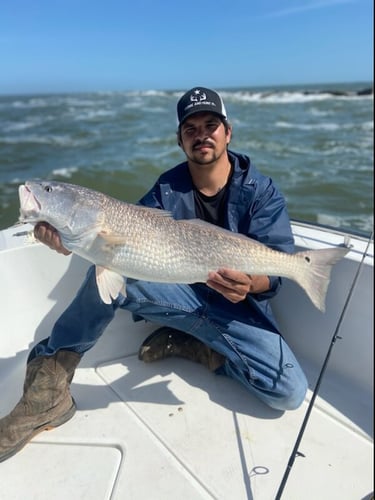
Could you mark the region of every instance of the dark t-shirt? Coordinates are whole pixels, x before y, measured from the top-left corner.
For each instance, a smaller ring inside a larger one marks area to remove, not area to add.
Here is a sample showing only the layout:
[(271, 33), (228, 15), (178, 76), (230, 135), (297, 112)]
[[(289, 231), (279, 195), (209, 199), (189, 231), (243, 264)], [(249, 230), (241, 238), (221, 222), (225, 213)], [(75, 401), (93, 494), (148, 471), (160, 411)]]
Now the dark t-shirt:
[(202, 193), (196, 189), (194, 191), (195, 211), (198, 218), (206, 221), (213, 224), (223, 227), (225, 226), (225, 219), (227, 195), (228, 191), (227, 184), (219, 192), (212, 196), (208, 196)]
[(225, 186), (212, 196), (208, 196), (202, 193), (198, 190), (194, 188), (194, 193), (195, 211), (198, 218), (221, 227), (225, 227), (225, 222), (226, 207), (230, 182), (233, 172), (233, 163), (231, 166), (231, 171)]

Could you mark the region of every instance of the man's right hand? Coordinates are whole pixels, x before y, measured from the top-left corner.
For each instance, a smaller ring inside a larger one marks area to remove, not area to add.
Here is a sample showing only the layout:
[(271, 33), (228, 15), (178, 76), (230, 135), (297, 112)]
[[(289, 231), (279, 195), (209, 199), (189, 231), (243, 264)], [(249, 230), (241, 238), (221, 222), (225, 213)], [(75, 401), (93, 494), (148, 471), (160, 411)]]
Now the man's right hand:
[(38, 222), (34, 228), (34, 234), (35, 238), (52, 249), (63, 255), (69, 255), (72, 253), (62, 245), (60, 237), (56, 229), (52, 226), (46, 222)]

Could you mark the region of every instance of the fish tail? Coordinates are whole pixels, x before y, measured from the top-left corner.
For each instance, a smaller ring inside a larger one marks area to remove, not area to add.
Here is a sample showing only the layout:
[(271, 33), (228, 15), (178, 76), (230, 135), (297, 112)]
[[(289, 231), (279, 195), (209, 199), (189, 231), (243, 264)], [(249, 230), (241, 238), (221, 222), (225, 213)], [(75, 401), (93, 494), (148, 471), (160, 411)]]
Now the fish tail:
[(332, 267), (338, 261), (345, 256), (350, 249), (349, 247), (336, 247), (334, 248), (313, 250), (298, 252), (298, 255), (302, 257), (304, 262), (303, 270), (301, 269), (295, 279), (299, 285), (303, 288), (315, 306), (321, 311), (325, 312), (325, 301), (330, 279)]

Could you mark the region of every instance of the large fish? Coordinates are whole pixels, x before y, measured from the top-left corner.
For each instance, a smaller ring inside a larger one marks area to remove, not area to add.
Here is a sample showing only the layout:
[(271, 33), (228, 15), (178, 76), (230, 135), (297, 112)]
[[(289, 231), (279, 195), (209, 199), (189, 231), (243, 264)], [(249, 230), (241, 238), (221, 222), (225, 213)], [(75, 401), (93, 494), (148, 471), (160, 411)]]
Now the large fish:
[(282, 276), (296, 281), (305, 291), (316, 307), (323, 311), (332, 266), (349, 251), (347, 247), (313, 250), (289, 254), (277, 251), (247, 237), (198, 220), (176, 220), (166, 211), (129, 204), (81, 186), (51, 181), (30, 181), (19, 187), (20, 209), (20, 221), (34, 223), (45, 220), (58, 230), (62, 243), (67, 249), (94, 263), (96, 268), (98, 290), (103, 301), (108, 303), (120, 293), (125, 293), (124, 277), (156, 282), (173, 283), (185, 283), (206, 282), (209, 271), (214, 271), (224, 267), (238, 270), (250, 275)]

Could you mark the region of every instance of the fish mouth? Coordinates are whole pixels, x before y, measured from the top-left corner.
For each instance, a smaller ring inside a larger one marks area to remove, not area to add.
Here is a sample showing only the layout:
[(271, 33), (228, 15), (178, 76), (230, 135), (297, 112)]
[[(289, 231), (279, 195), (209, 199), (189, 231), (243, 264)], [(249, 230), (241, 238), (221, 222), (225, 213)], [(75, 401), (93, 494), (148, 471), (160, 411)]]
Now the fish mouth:
[(19, 222), (28, 222), (35, 221), (39, 215), (41, 210), (41, 205), (37, 199), (27, 185), (20, 185), (18, 190), (19, 194), (20, 204), (20, 213)]

